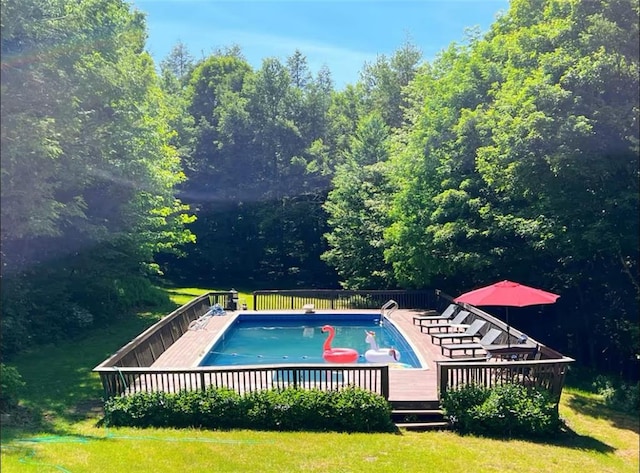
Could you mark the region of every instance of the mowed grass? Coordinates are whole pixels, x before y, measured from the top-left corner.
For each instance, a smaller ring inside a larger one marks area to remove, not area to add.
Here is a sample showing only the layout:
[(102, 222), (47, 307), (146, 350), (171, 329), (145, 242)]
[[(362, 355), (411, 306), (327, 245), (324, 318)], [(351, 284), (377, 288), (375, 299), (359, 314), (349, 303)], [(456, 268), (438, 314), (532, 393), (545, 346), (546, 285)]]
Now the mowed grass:
[[(2, 426), (1, 472), (171, 472), (394, 472), (460, 472), (471, 470), (478, 472), (639, 472), (638, 418), (606, 409), (597, 395), (567, 388), (561, 400), (560, 412), (569, 430), (557, 439), (545, 441), (500, 440), (461, 436), (452, 432), (416, 432), (404, 431), (394, 434), (361, 434), (199, 430), (108, 428), (99, 426), (101, 385), (92, 368), (165, 314), (142, 314), (137, 317), (81, 341), (56, 345), (23, 356), (13, 364), (18, 367), (28, 385), (20, 403), (40, 413), (42, 420), (38, 424), (16, 418)], [(176, 290), (172, 297), (179, 305), (208, 290), (192, 288)]]
[[(181, 305), (186, 303), (196, 297), (208, 292), (228, 292), (230, 289), (213, 289), (191, 288), (170, 288), (165, 290), (169, 293), (172, 300)], [(316, 307), (322, 307), (327, 305), (327, 299), (316, 298), (292, 296), (287, 298), (288, 303), (291, 303), (293, 306), (301, 308), (304, 304), (315, 303)], [(248, 291), (238, 290), (238, 300), (239, 304), (245, 303), (247, 306), (247, 310), (253, 310), (254, 306), (253, 293)]]
[[(182, 305), (188, 302), (194, 298), (202, 295), (208, 292), (228, 292), (230, 289), (213, 289), (191, 288), (170, 288), (165, 290), (169, 293), (172, 300), (179, 305)], [(239, 303), (247, 303), (247, 310), (253, 310), (253, 296), (251, 292), (244, 292), (240, 290), (238, 292), (238, 297)]]
[(132, 470), (143, 472), (319, 472), (462, 472), (470, 469), (481, 472), (638, 472), (638, 440), (637, 423), (621, 415), (600, 409), (595, 417), (574, 407), (576, 403), (597, 407), (598, 401), (578, 392), (567, 392), (563, 398), (561, 413), (566, 416), (572, 431), (558, 440), (549, 442), (509, 441), (460, 436), (452, 432), (403, 432), (396, 434), (284, 433), (249, 431), (216, 431), (157, 429), (109, 429), (97, 427), (93, 418), (71, 424), (62, 437), (36, 438), (29, 434), (2, 444), (2, 471), (34, 471), (107, 472), (127, 472)]

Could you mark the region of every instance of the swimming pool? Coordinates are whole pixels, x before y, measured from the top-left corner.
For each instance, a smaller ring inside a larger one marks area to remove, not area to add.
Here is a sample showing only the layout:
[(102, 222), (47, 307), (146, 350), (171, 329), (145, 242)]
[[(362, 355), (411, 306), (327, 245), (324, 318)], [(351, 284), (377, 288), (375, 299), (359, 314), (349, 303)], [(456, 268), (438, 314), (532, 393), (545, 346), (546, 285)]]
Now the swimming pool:
[(219, 337), (200, 362), (198, 366), (226, 366), (295, 363), (326, 363), (323, 357), (323, 345), (328, 335), (320, 330), (326, 323), (336, 328), (336, 334), (331, 346), (355, 349), (359, 353), (357, 363), (369, 363), (364, 355), (370, 347), (365, 340), (367, 330), (375, 333), (376, 340), (381, 348), (395, 348), (400, 354), (400, 359), (391, 365), (404, 368), (423, 368), (421, 361), (400, 331), (387, 319), (381, 326), (379, 314), (347, 314), (279, 315), (241, 314)]

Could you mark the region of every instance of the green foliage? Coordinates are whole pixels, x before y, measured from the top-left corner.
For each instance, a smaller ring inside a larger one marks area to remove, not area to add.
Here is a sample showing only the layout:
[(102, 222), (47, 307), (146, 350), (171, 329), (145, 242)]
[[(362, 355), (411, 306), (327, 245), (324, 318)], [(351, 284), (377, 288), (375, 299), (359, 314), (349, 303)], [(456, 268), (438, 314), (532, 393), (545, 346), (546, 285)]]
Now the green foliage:
[(353, 388), (344, 390), (334, 394), (333, 405), (335, 408), (335, 421), (340, 426), (339, 430), (344, 431), (362, 431), (366, 432), (375, 431), (388, 431), (393, 429), (393, 424), (389, 421), (391, 410), (390, 405), (385, 399), (378, 395), (362, 389)]
[(334, 154), (327, 116), (331, 100), (331, 82), (327, 70), (321, 70), (313, 78), (302, 54), (297, 52), (284, 64), (276, 59), (265, 59), (260, 69), (255, 72), (237, 50), (217, 52), (199, 63), (190, 75), (184, 96), (187, 103), (185, 108), (194, 124), (191, 142), (183, 147), (191, 150), (185, 160), (188, 180), (182, 186), (183, 193), (198, 211), (200, 221), (189, 227), (199, 238), (199, 246), (185, 249), (189, 259), (171, 259), (168, 273), (214, 283), (235, 284), (242, 279), (259, 282), (278, 280), (283, 284), (316, 285), (334, 277), (318, 257), (326, 248), (321, 236), (325, 229), (325, 217), (321, 206), (326, 194)]
[(417, 46), (406, 40), (402, 46), (389, 59), (384, 55), (379, 55), (374, 63), (365, 63), (361, 75), (361, 84), (363, 88), (363, 99), (366, 107), (369, 112), (375, 111), (381, 114), (386, 125), (392, 128), (400, 128), (404, 122), (404, 112), (407, 105), (407, 100), (403, 93), (403, 89), (409, 84), (416, 74), (418, 64), (421, 59), (422, 54)]
[(635, 384), (623, 383), (616, 388), (605, 397), (605, 402), (608, 406), (623, 412), (633, 413), (638, 414), (640, 411), (640, 385), (637, 381)]
[[(311, 75), (305, 56), (298, 50), (284, 63), (270, 57), (255, 71), (235, 47), (196, 62), (180, 42), (162, 64), (160, 78), (145, 48), (145, 18), (122, 0), (2, 0), (1, 229), (3, 281), (3, 357), (35, 342), (75, 335), (125, 313), (129, 307), (154, 303), (154, 294), (142, 281), (149, 271), (219, 285), (319, 286), (437, 288), (453, 294), (506, 277), (562, 294), (552, 321), (523, 328), (535, 337), (588, 365), (637, 379), (640, 235), (638, 218), (639, 84), (638, 4), (636, 0), (515, 0), (484, 36), (474, 34), (441, 52), (433, 62), (419, 66), (420, 51), (407, 42), (391, 57), (380, 56), (363, 67), (361, 81), (334, 92), (328, 68)], [(188, 206), (176, 197), (176, 189), (202, 220), (195, 223)]]
[[(134, 396), (115, 398), (109, 400), (105, 405), (105, 425), (134, 426), (146, 427), (158, 424), (164, 426), (168, 425), (167, 415), (171, 414), (167, 400), (167, 393), (162, 391), (147, 393), (138, 393)], [(182, 419), (178, 416), (178, 422)]]
[[(108, 239), (131, 244), (141, 252), (138, 258), (148, 261), (155, 251), (171, 246), (172, 241), (182, 243), (191, 239), (182, 229), (185, 209), (173, 195), (174, 186), (184, 179), (176, 153), (168, 144), (170, 133), (166, 119), (166, 108), (153, 66), (147, 53), (143, 52), (144, 24), (140, 15), (129, 11), (130, 5), (117, 0), (96, 0), (78, 3), (62, 1), (50, 2), (35, 0), (16, 3), (11, 0), (2, 3), (3, 17), (9, 28), (2, 28), (2, 65), (16, 62), (16, 67), (3, 67), (2, 94), (3, 101), (2, 140), (2, 214), (3, 220), (2, 241), (11, 245), (6, 261), (8, 270), (22, 269), (39, 261), (24, 250), (24, 241), (42, 237), (34, 246), (48, 250), (39, 256), (64, 253)], [(22, 56), (43, 57), (42, 61), (15, 61)], [(35, 21), (29, 15), (34, 14), (41, 20)]]
[(279, 429), (288, 430), (363, 432), (384, 431), (391, 429), (389, 404), (383, 398), (370, 392), (356, 388), (347, 388), (339, 391), (305, 390), (289, 388), (281, 391), (258, 391), (248, 394), (245, 401), (247, 406), (249, 425), (258, 426), (271, 430)]
[(483, 386), (475, 384), (468, 384), (462, 386), (455, 390), (448, 390), (442, 398), (442, 407), (452, 424), (460, 424), (465, 425), (469, 423), (469, 412), (474, 406), (481, 405), (488, 397), (490, 393), (489, 389)]
[(527, 388), (518, 384), (506, 384), (489, 388), (471, 384), (446, 392), (442, 399), (443, 410), (455, 429), (464, 434), (471, 434), (495, 437), (519, 437), (524, 438), (543, 437), (560, 433), (560, 420), (555, 404), (550, 398), (547, 392), (534, 388)]
[(2, 283), (3, 286), (0, 292), (0, 304), (2, 308), (2, 316), (0, 319), (0, 329), (2, 336), (0, 339), (0, 352), (3, 360), (9, 354), (15, 353), (29, 345), (29, 340), (30, 332), (29, 327), (30, 323), (29, 319), (30, 311), (32, 305), (30, 295), (32, 287), (29, 282), (23, 279), (16, 279), (7, 281), (5, 278)]
[(194, 59), (188, 50), (185, 44), (179, 40), (174, 46), (168, 56), (160, 64), (163, 81), (163, 89), (172, 93), (176, 93), (182, 88), (182, 84), (194, 68)]
[(640, 132), (637, 123), (640, 106), (638, 26), (638, 3), (633, 0), (607, 0), (600, 2), (549, 0), (512, 2), (509, 11), (499, 18), (483, 38), (476, 37), (464, 46), (453, 45), (420, 71), (405, 90), (410, 106), (406, 116), (410, 123), (395, 136), (390, 161), (391, 181), (399, 185), (391, 200), (391, 220), (385, 231), (386, 260), (393, 265), (395, 278), (405, 287), (435, 286), (455, 294), (507, 277), (562, 294), (553, 328), (538, 334), (560, 350), (589, 365), (609, 369), (622, 364), (630, 377), (635, 377), (640, 346), (637, 315), (640, 297), (637, 267), (640, 257), (639, 220), (632, 217), (640, 213), (638, 178)]
[(361, 119), (351, 145), (351, 152), (347, 154), (345, 163), (337, 166), (333, 182), (333, 190), (329, 192), (324, 208), (328, 215), (327, 221), (332, 230), (325, 235), (330, 249), (322, 255), (323, 259), (336, 269), (342, 280), (341, 284), (348, 289), (375, 289), (386, 288), (392, 285), (391, 268), (385, 264), (383, 232), (388, 223), (388, 206), (386, 200), (392, 188), (386, 177), (384, 164), (388, 159), (388, 129), (379, 115), (373, 113)]
[(183, 394), (192, 399), (193, 413), (199, 421), (204, 426), (219, 428), (232, 428), (237, 426), (238, 419), (242, 419), (245, 414), (243, 410), (243, 398), (233, 391), (221, 388), (217, 389), (209, 389), (203, 392), (201, 396), (196, 393)]
[(105, 404), (105, 424), (114, 426), (157, 427), (169, 426), (176, 427), (202, 427), (210, 429), (247, 428), (258, 430), (369, 432), (384, 432), (393, 430), (390, 414), (391, 410), (389, 403), (379, 395), (352, 386), (338, 391), (307, 390), (292, 388), (273, 390), (256, 391), (240, 395), (226, 388), (210, 388), (204, 391), (193, 391), (141, 393), (110, 399)]
[(25, 385), (21, 375), (15, 367), (6, 365), (4, 363), (0, 363), (0, 411), (5, 412), (18, 405), (21, 391)]
[(3, 358), (9, 358), (33, 345), (53, 343), (68, 338), (78, 338), (97, 328), (107, 326), (115, 320), (129, 316), (137, 309), (156, 309), (169, 307), (167, 294), (151, 284), (149, 277), (120, 252), (101, 246), (102, 251), (88, 252), (71, 257), (42, 264), (36, 270), (3, 279), (3, 289), (0, 295), (3, 311), (0, 323), (3, 335), (0, 341), (0, 347)]
[(640, 382), (634, 384), (614, 380), (611, 376), (600, 375), (593, 381), (592, 385), (598, 394), (602, 395), (606, 405), (611, 408), (619, 411), (638, 414), (640, 411)]
[[(34, 342), (55, 341), (65, 336), (75, 336), (130, 309), (151, 303), (155, 297), (145, 280), (158, 252), (173, 252), (177, 246), (194, 242), (194, 236), (184, 227), (194, 220), (187, 207), (175, 197), (175, 186), (184, 180), (178, 153), (171, 143), (173, 135), (169, 123), (172, 116), (150, 57), (144, 50), (145, 27), (143, 16), (121, 0), (91, 0), (82, 2), (33, 0), (21, 1), (2, 1), (2, 161), (1, 165), (3, 304), (3, 355), (10, 355)], [(23, 57), (40, 58), (24, 62)]]

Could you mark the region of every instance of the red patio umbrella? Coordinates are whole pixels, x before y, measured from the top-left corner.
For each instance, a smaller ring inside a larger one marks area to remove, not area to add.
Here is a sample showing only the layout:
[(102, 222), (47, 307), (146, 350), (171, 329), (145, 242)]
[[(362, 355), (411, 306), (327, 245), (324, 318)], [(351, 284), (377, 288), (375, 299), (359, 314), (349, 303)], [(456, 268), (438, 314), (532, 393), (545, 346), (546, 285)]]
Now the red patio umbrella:
[[(510, 330), (508, 314), (508, 307), (522, 307), (541, 304), (550, 304), (555, 303), (560, 296), (549, 292), (538, 289), (515, 282), (505, 280), (491, 285), (479, 288), (463, 294), (454, 299), (455, 302), (462, 302), (477, 306), (505, 306), (507, 330), (508, 335)], [(510, 345), (509, 335), (508, 337), (508, 344)]]

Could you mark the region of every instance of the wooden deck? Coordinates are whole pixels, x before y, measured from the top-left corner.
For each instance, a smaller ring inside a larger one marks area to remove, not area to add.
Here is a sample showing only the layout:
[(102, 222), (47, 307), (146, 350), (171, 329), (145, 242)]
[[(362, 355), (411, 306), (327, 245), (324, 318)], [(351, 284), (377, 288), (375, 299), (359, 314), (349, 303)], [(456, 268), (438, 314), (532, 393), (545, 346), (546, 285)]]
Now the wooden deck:
[[(441, 355), (440, 348), (431, 343), (431, 337), (425, 333), (421, 333), (419, 326), (413, 324), (413, 317), (421, 311), (411, 310), (395, 310), (391, 316), (391, 320), (404, 335), (416, 352), (425, 368), (421, 369), (390, 369), (390, 401), (437, 401), (437, 372), (435, 364), (436, 360), (445, 360), (450, 359)], [(235, 319), (241, 313), (237, 312), (227, 312), (226, 316), (219, 316), (211, 317), (206, 325), (199, 330), (190, 330), (185, 333), (156, 360), (152, 367), (157, 368), (188, 368), (196, 366), (201, 359), (213, 345), (217, 338)], [(378, 315), (380, 310), (358, 310), (350, 311), (342, 310), (333, 312), (345, 313), (352, 312), (357, 313), (370, 312)], [(322, 313), (330, 313), (330, 311), (318, 311), (313, 314), (305, 314), (309, 317), (322, 317)], [(277, 311), (278, 314), (287, 312), (301, 314), (303, 311)], [(260, 311), (259, 314), (267, 314), (272, 311)]]
[[(333, 389), (352, 383), (382, 394), (392, 402), (397, 410), (436, 409), (438, 405), (438, 394), (468, 383), (478, 383), (488, 387), (514, 382), (547, 390), (559, 402), (568, 366), (574, 360), (528, 337), (494, 316), (473, 306), (463, 306), (472, 316), (489, 322), (491, 328), (502, 330), (503, 334), (491, 347), (490, 357), (470, 358), (468, 351), (453, 358), (442, 356), (439, 346), (432, 344), (430, 336), (414, 324), (414, 317), (432, 312), (420, 310), (394, 310), (390, 319), (413, 347), (425, 368), (419, 369), (397, 369), (392, 366), (359, 364), (331, 365), (308, 363), (207, 367), (197, 366), (226, 328), (241, 312), (228, 311), (226, 315), (210, 317), (204, 325), (202, 317), (213, 305), (229, 299), (229, 293), (206, 293), (178, 308), (124, 346), (94, 369), (99, 375), (107, 398), (135, 391), (175, 391), (179, 389), (199, 389), (209, 385), (229, 387), (239, 393), (248, 389), (267, 389), (274, 386), (304, 385)], [(347, 291), (331, 291), (330, 298), (322, 301), (326, 308), (310, 313), (303, 306), (317, 300), (317, 291), (285, 291), (290, 313), (318, 320), (317, 325), (323, 324), (323, 314), (359, 313), (368, 312), (379, 316), (381, 310), (372, 306), (371, 292)], [(403, 307), (435, 307), (428, 295), (401, 292), (390, 294), (374, 294), (378, 299), (390, 302), (401, 299)], [(371, 309), (345, 310), (344, 306), (354, 307), (366, 302)], [(262, 309), (257, 314), (282, 313), (287, 311)], [(436, 291), (436, 296), (452, 301), (446, 294)], [(276, 300), (276, 307), (283, 307), (283, 301)], [(264, 307), (274, 305), (267, 300)]]

